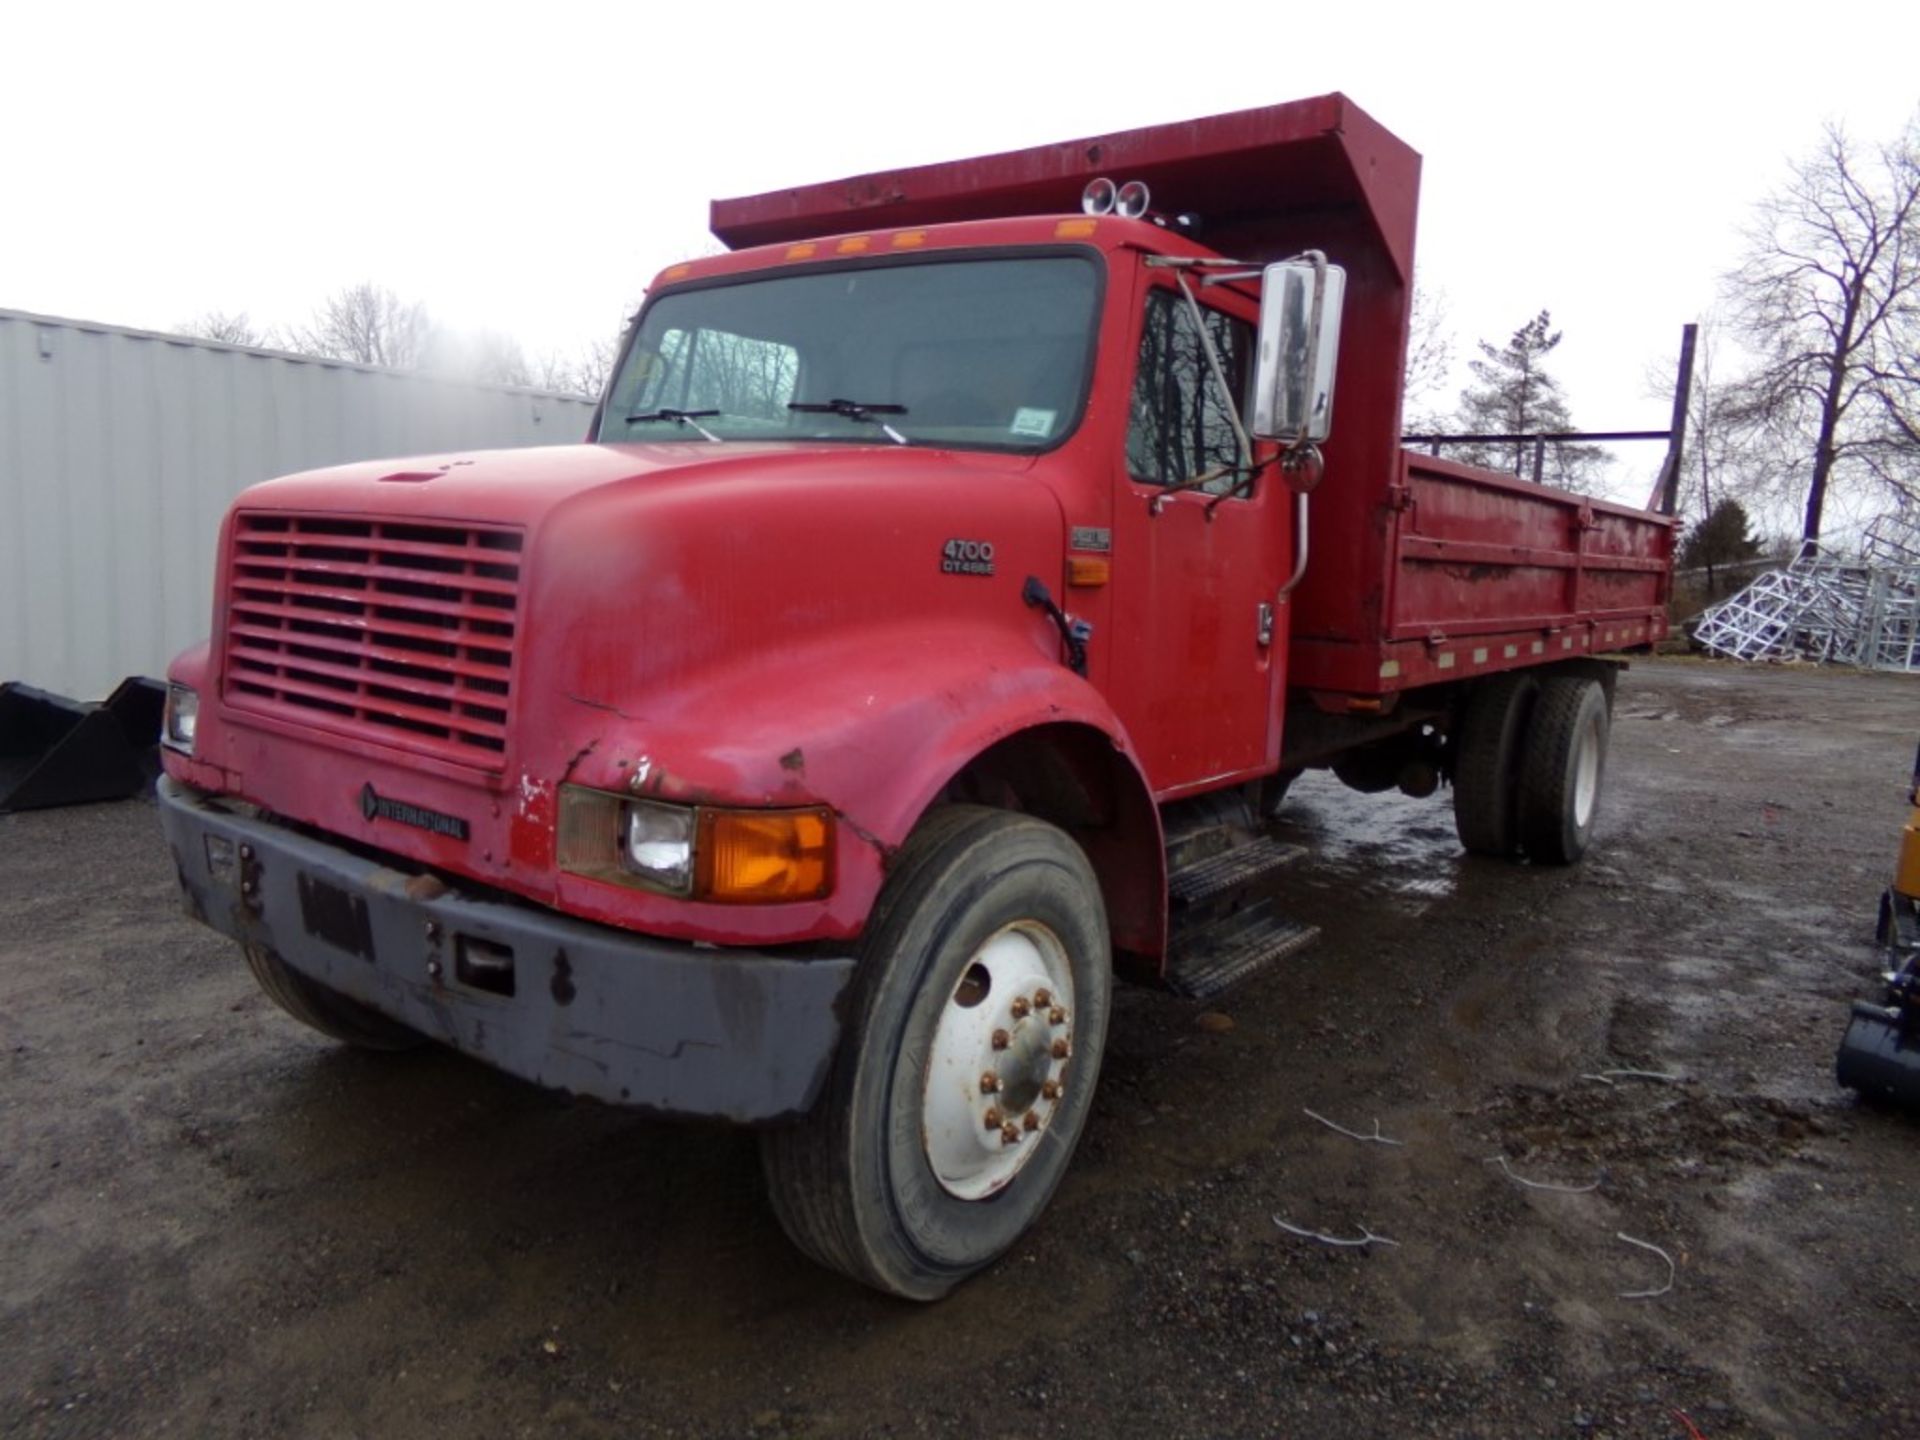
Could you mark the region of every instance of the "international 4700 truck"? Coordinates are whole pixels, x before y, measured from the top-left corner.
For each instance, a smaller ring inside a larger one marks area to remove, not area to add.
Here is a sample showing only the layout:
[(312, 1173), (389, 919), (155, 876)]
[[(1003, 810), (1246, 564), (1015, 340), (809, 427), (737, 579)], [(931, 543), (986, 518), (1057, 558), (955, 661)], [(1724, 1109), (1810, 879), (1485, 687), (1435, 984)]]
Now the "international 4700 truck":
[(730, 250), (666, 269), (631, 324), (586, 444), (350, 465), (256, 485), (224, 520), (210, 640), (171, 666), (159, 801), (191, 911), (238, 942), (263, 989), (296, 1018), (344, 1043), (391, 1050), (434, 1040), (536, 1083), (647, 1111), (760, 1126), (771, 1202), (789, 1235), (818, 1261), (895, 1295), (934, 1299), (1005, 1252), (1046, 1206), (1089, 1119), (1116, 980), (1205, 995), (1300, 947), (1313, 933), (1278, 910), (1275, 869), (1294, 854), (1263, 827), (1292, 776), (1323, 766), (1360, 790), (1451, 791), (1461, 841), (1471, 853), (1560, 865), (1587, 849), (1601, 789), (1615, 660), (1665, 634), (1674, 521), (1407, 450), (1400, 429), (1420, 159), (1346, 98), (1331, 97), (713, 204), (712, 229)]

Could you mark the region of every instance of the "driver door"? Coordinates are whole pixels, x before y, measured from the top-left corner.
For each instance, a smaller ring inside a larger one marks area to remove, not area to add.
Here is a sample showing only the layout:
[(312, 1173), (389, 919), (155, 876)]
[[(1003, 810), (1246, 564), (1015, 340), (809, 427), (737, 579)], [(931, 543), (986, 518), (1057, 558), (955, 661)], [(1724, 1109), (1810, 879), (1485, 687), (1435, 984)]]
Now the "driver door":
[[(1223, 289), (1199, 294), (1201, 314), (1232, 394), (1215, 379), (1186, 299), (1164, 272), (1144, 271), (1126, 441), (1115, 480), (1114, 548), (1118, 583), (1113, 621), (1129, 660), (1115, 670), (1109, 696), (1130, 734), (1155, 793), (1163, 799), (1237, 776), (1261, 774), (1277, 763), (1279, 687), (1284, 670), (1284, 631), (1273, 607), (1282, 564), (1290, 553), (1288, 495), (1269, 469), (1249, 479), (1242, 470), (1229, 405), (1245, 415), (1254, 364), (1257, 305)], [(1191, 482), (1213, 471), (1227, 472), (1195, 488)]]

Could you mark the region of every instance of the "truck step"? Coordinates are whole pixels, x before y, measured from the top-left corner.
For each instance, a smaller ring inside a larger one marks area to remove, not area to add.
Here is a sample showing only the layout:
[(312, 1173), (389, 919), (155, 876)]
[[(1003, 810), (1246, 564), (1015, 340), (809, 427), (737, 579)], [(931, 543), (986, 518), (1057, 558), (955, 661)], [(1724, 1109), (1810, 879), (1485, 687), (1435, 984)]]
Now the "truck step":
[(1284, 917), (1273, 908), (1272, 901), (1264, 898), (1245, 907), (1174, 927), (1165, 982), (1174, 993), (1192, 999), (1208, 999), (1229, 989), (1268, 965), (1301, 952), (1315, 941), (1320, 933), (1318, 927)]
[(1169, 878), (1169, 894), (1175, 908), (1190, 907), (1253, 882), (1293, 862), (1306, 853), (1304, 846), (1284, 843), (1267, 837), (1260, 837), (1223, 852), (1190, 863), (1174, 871)]

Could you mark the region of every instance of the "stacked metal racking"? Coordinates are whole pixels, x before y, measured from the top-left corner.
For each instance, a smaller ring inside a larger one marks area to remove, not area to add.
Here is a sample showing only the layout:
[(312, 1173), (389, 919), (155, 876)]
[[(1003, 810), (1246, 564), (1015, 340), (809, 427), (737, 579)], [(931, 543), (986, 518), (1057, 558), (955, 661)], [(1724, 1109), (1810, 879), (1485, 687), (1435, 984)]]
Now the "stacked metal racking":
[(1902, 511), (1883, 516), (1869, 526), (1858, 558), (1802, 557), (1782, 570), (1765, 573), (1742, 591), (1702, 612), (1691, 633), (1704, 648), (1744, 661), (1797, 659), (1848, 664), (1875, 670), (1920, 673), (1920, 517)]

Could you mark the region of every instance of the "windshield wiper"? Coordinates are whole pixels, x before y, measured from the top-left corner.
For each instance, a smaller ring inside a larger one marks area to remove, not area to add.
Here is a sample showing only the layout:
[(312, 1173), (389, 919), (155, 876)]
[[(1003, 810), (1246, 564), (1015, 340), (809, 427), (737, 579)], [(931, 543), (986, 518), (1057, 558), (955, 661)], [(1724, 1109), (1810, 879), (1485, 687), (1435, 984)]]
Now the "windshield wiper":
[(722, 413), (717, 409), (682, 410), (670, 408), (661, 408), (652, 411), (632, 413), (625, 417), (628, 424), (663, 421), (670, 421), (693, 428), (711, 443), (722, 443), (721, 438), (698, 423), (699, 418), (715, 417)]
[(824, 402), (789, 402), (787, 408), (791, 411), (807, 413), (832, 413), (849, 419), (878, 425), (896, 444), (905, 445), (910, 443), (906, 437), (878, 416), (889, 414), (905, 415), (908, 407), (896, 404), (866, 404), (841, 398), (834, 398)]

